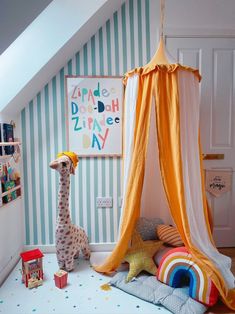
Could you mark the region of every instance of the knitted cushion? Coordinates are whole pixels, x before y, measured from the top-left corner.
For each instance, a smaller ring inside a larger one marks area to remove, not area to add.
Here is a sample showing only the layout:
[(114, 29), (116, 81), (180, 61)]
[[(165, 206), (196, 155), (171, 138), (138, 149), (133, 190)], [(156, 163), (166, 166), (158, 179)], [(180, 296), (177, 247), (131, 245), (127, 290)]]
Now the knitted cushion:
[(156, 231), (156, 233), (159, 239), (163, 241), (163, 242), (175, 247), (183, 246), (184, 245), (178, 232), (176, 228), (172, 226), (166, 225), (158, 225)]
[(141, 236), (144, 241), (147, 240), (154, 240), (158, 239), (156, 232), (156, 228), (159, 224), (163, 224), (163, 221), (159, 218), (148, 219), (144, 217), (140, 217), (136, 225), (136, 229)]
[(216, 287), (210, 278), (205, 270), (195, 262), (192, 256), (189, 252), (185, 247), (181, 247), (177, 248), (174, 248), (167, 252), (162, 258), (158, 269), (157, 276), (158, 280), (172, 287), (176, 288), (185, 285), (189, 285), (189, 296), (198, 301), (204, 304), (209, 306), (213, 306), (217, 302), (218, 296), (218, 291)]

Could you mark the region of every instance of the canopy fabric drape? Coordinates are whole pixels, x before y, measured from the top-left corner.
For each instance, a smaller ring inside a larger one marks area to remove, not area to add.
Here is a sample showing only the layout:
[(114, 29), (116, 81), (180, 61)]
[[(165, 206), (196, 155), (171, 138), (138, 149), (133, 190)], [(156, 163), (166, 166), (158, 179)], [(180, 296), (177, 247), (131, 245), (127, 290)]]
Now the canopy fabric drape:
[(103, 264), (95, 267), (96, 271), (106, 273), (113, 272), (121, 263), (125, 255), (136, 221), (139, 217), (141, 197), (144, 177), (147, 145), (149, 136), (149, 131), (152, 97), (154, 97), (155, 103), (156, 120), (160, 167), (162, 179), (171, 214), (177, 228), (186, 247), (191, 253), (196, 262), (205, 269), (218, 289), (223, 300), (231, 309), (235, 309), (235, 300), (234, 277), (230, 270), (231, 266), (231, 259), (219, 253), (214, 244), (211, 231), (209, 209), (207, 205), (203, 179), (202, 163), (200, 151), (199, 134), (199, 86), (200, 76), (197, 70), (176, 64), (169, 65), (159, 65), (147, 68), (138, 68), (126, 74), (124, 81), (126, 85), (125, 97), (124, 130), (124, 172), (122, 213), (120, 224), (119, 240), (113, 251)]

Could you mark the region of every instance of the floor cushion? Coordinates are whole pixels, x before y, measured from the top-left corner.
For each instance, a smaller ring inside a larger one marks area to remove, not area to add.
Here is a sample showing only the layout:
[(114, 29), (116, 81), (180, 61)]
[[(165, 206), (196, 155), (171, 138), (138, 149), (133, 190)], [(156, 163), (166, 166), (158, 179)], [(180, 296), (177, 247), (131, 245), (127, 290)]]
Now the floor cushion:
[(200, 314), (204, 313), (207, 309), (204, 305), (192, 299), (188, 294), (188, 287), (184, 288), (173, 288), (162, 283), (157, 280), (155, 276), (141, 275), (126, 284), (125, 280), (128, 272), (119, 272), (111, 279), (110, 284), (128, 293), (141, 299), (152, 303), (156, 305), (162, 305), (166, 308), (173, 313), (178, 314)]

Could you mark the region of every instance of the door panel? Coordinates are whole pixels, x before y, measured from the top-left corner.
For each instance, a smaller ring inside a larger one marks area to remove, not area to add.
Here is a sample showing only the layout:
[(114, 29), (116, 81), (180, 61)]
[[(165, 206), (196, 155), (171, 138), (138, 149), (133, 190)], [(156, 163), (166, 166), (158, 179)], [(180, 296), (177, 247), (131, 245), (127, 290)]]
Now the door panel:
[(200, 86), (200, 128), (203, 153), (210, 154), (224, 154), (225, 158), (222, 160), (205, 160), (204, 165), (205, 171), (210, 169), (232, 171), (232, 190), (216, 198), (208, 193), (208, 200), (212, 210), (214, 221), (214, 236), (217, 246), (221, 247), (235, 246), (235, 186), (234, 181), (235, 177), (234, 173), (235, 167), (235, 142), (234, 137), (235, 129), (234, 125), (235, 117), (235, 38), (179, 38), (167, 37), (166, 43), (168, 51), (182, 64), (199, 68), (202, 78)]

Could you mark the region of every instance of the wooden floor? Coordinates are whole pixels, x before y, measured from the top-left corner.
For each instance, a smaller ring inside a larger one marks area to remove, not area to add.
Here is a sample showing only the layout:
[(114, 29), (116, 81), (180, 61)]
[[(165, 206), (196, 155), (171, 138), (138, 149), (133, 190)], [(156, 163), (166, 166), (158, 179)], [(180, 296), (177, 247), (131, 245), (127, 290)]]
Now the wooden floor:
[(232, 261), (232, 271), (235, 276), (235, 248), (222, 248), (218, 250), (223, 254), (228, 256), (231, 257)]
[[(235, 313), (235, 311), (233, 311), (227, 308), (223, 303), (219, 301), (216, 305), (217, 306), (211, 307), (209, 311), (206, 312), (209, 314), (209, 313), (212, 314), (222, 313), (224, 314)], [(220, 248), (219, 251), (223, 254), (231, 257), (232, 261), (232, 271), (235, 276), (235, 248)]]

